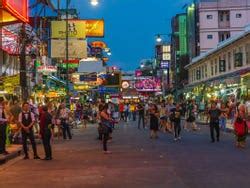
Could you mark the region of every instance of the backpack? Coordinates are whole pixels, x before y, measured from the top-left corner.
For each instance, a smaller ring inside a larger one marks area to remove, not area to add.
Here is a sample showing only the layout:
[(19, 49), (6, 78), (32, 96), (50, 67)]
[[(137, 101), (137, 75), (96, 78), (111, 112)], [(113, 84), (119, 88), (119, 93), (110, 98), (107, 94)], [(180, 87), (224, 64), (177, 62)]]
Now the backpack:
[(246, 133), (246, 122), (242, 120), (243, 121), (238, 121), (236, 120), (234, 124), (234, 128), (237, 136), (244, 136)]

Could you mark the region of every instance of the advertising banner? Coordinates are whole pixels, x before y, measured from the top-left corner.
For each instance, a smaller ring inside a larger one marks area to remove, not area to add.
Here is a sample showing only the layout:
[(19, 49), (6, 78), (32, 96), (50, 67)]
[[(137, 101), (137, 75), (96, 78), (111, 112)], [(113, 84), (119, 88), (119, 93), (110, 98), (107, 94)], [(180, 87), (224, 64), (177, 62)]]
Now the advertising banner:
[(20, 78), (19, 74), (17, 75), (11, 76), (7, 76), (2, 78), (4, 90), (8, 93), (11, 94), (13, 94), (17, 86), (18, 88), (20, 85)]
[[(68, 23), (68, 34), (69, 38), (80, 38), (85, 39), (86, 37), (86, 25), (84, 20), (69, 20)], [(66, 38), (66, 21), (52, 21), (51, 24), (51, 38), (55, 38), (62, 39)]]
[(46, 65), (37, 67), (37, 72), (46, 73), (44, 74), (49, 73), (53, 73), (57, 72), (57, 67), (55, 66), (44, 66)]
[(1, 0), (1, 7), (4, 7), (0, 9), (1, 15), (0, 23), (6, 23), (16, 21), (28, 22), (29, 21), (28, 14), (28, 1), (26, 0)]
[(86, 36), (89, 37), (104, 37), (104, 20), (86, 20)]
[[(69, 54), (69, 58), (86, 58), (87, 56), (87, 42), (84, 40), (71, 39), (70, 41), (69, 39), (69, 45), (68, 50)], [(51, 57), (54, 58), (65, 58), (66, 56), (66, 40), (60, 40), (52, 39), (51, 42)]]
[(141, 79), (136, 81), (135, 86), (136, 90), (142, 92), (157, 92), (161, 91), (161, 83), (160, 79), (154, 78), (141, 78)]

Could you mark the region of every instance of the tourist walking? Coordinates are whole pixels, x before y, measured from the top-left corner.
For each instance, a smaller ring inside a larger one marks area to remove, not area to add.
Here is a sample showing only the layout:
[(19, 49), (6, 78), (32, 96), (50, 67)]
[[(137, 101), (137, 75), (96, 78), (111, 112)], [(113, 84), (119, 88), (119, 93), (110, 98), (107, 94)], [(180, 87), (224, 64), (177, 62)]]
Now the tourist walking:
[(210, 108), (208, 115), (209, 113), (210, 124), (209, 122), (210, 127), (210, 131), (211, 141), (213, 143), (215, 142), (214, 131), (216, 132), (216, 138), (218, 143), (220, 140), (220, 134), (219, 119), (221, 114), (221, 110), (217, 108), (217, 106), (216, 102), (212, 102), (211, 106), (211, 110)]
[(109, 105), (105, 104), (100, 114), (101, 124), (101, 128), (103, 136), (102, 141), (103, 139), (103, 148), (104, 154), (110, 154), (111, 152), (112, 151), (108, 151), (107, 145), (107, 141), (109, 140), (110, 135), (110, 131), (112, 127), (112, 121), (113, 121), (110, 116), (108, 112), (108, 106)]
[(5, 155), (9, 154), (6, 149), (6, 141), (7, 137), (6, 133), (7, 125), (7, 114), (5, 112), (4, 98), (2, 97), (0, 97), (0, 154), (4, 154)]
[(52, 149), (51, 145), (52, 127), (52, 115), (49, 111), (48, 113), (48, 108), (49, 107), (45, 106), (43, 107), (43, 111), (40, 117), (40, 135), (42, 139), (43, 144), (45, 153), (45, 157), (44, 160), (52, 160)]
[(175, 141), (180, 140), (181, 140), (181, 135), (180, 137), (181, 131), (181, 109), (179, 103), (178, 105), (177, 103), (176, 108), (175, 107), (172, 111), (173, 115), (172, 113), (174, 128), (174, 139)]
[(34, 159), (40, 159), (40, 158), (37, 153), (37, 149), (34, 135), (33, 126), (35, 122), (35, 118), (34, 114), (30, 111), (30, 107), (29, 103), (25, 102), (24, 101), (22, 108), (23, 111), (19, 114), (19, 123), (21, 127), (22, 137), (23, 148), (25, 156), (24, 159), (29, 159), (27, 144), (27, 139), (29, 138), (30, 141), (32, 146), (34, 157)]
[(67, 135), (69, 139), (72, 139), (71, 131), (69, 125), (69, 113), (70, 113), (69, 109), (67, 109), (64, 103), (61, 104), (60, 113), (60, 117), (63, 133), (63, 139), (65, 140), (67, 139)]
[(149, 114), (150, 112), (150, 132), (151, 130), (150, 137), (151, 139), (156, 138), (158, 138), (158, 134), (157, 133), (159, 129), (159, 112), (157, 106), (158, 105), (153, 104), (151, 108)]
[(245, 148), (246, 146), (246, 140), (248, 132), (248, 127), (246, 121), (246, 115), (245, 106), (243, 105), (241, 105), (237, 107), (236, 118), (234, 125), (234, 130), (236, 138), (236, 147), (241, 148)]
[(139, 117), (138, 124), (138, 129), (140, 129), (141, 125), (141, 121), (142, 123), (143, 129), (145, 129), (145, 110), (143, 105), (142, 104), (138, 104), (137, 109)]

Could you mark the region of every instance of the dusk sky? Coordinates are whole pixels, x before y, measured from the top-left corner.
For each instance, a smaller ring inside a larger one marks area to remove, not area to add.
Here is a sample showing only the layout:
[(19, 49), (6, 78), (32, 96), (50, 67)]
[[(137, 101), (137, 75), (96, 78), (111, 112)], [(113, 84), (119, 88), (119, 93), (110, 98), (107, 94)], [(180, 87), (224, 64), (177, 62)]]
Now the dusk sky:
[(171, 32), (171, 17), (178, 13), (185, 12), (182, 8), (186, 3), (189, 3), (193, 0), (99, 0), (100, 4), (96, 7), (92, 7), (89, 2), (89, 0), (71, 0), (71, 8), (77, 8), (81, 18), (104, 18), (105, 22), (105, 36), (104, 40), (112, 50), (112, 56), (108, 65), (118, 65), (124, 70), (132, 70), (138, 67), (141, 59), (150, 58), (154, 57), (155, 34), (160, 33), (167, 34)]

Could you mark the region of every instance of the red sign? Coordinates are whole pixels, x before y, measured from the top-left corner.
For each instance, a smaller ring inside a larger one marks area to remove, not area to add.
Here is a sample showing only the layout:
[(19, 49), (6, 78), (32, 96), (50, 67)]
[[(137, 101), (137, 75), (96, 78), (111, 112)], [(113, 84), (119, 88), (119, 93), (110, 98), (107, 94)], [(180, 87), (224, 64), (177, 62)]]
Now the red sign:
[(3, 9), (0, 10), (2, 11), (6, 11), (10, 14), (5, 14), (8, 18), (4, 18), (2, 19), (7, 21), (5, 22), (12, 21), (12, 18), (9, 18), (9, 17), (13, 16), (14, 17), (18, 20), (22, 21), (23, 22), (27, 22), (29, 21), (28, 14), (28, 1), (26, 0), (2, 0), (2, 3)]

